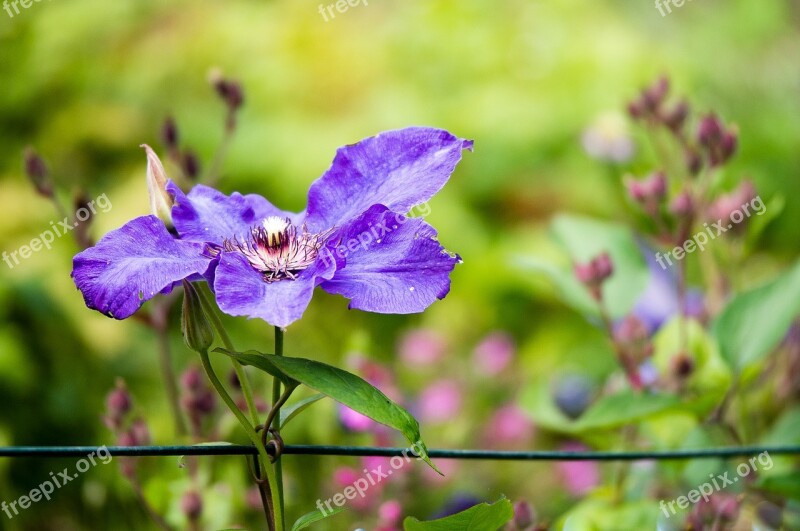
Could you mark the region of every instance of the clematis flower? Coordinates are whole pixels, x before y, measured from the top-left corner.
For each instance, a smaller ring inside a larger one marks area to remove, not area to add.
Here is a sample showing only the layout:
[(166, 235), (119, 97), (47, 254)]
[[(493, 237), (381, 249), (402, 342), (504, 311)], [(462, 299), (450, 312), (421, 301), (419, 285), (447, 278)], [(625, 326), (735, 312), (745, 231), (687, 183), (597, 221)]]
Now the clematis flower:
[(421, 219), (404, 215), (416, 205), (426, 202), (442, 188), (461, 159), (461, 151), (472, 148), (472, 141), (460, 139), (443, 130), (415, 127), (386, 132), (339, 149), (329, 170), (311, 185), (306, 209), (298, 214), (281, 210), (259, 195), (224, 194), (208, 186), (197, 185), (186, 195), (171, 181), (166, 188), (176, 201), (171, 211), (175, 235), (155, 215), (142, 216), (107, 234), (95, 246), (74, 256), (72, 276), (88, 307), (119, 320), (131, 316), (146, 301), (160, 293), (168, 293), (182, 280), (207, 280), (221, 310), (230, 315), (262, 319), (275, 326), (285, 327), (301, 317), (316, 287), (350, 298), (350, 308), (379, 313), (417, 313), (446, 296), (450, 287), (449, 274), (461, 259), (440, 246), (435, 229)]

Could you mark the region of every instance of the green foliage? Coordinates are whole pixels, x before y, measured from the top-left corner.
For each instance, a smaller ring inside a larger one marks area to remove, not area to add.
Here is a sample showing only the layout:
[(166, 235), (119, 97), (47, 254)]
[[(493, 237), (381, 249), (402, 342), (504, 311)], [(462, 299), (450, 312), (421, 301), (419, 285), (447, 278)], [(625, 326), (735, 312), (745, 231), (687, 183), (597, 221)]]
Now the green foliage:
[(436, 520), (426, 521), (421, 521), (413, 517), (407, 517), (403, 523), (405, 531), (495, 531), (510, 521), (514, 517), (512, 504), (504, 497), (492, 504), (482, 503), (456, 514)]

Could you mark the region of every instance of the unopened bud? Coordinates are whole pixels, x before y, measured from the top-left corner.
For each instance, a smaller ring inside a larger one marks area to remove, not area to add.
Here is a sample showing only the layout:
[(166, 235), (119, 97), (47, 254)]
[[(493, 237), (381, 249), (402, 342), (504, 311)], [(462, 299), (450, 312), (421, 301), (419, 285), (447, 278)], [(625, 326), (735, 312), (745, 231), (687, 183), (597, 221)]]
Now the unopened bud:
[(120, 427), (126, 414), (129, 413), (132, 407), (132, 399), (122, 379), (118, 379), (114, 390), (109, 393), (106, 398), (106, 409), (107, 415), (105, 418), (105, 423), (110, 429), (114, 430)]
[(736, 152), (738, 147), (738, 134), (732, 131), (728, 131), (723, 136), (720, 146), (720, 159), (719, 163), (723, 164), (732, 158)]
[(197, 521), (202, 514), (203, 506), (202, 498), (197, 492), (189, 491), (184, 494), (181, 500), (181, 510), (188, 520), (193, 521)]
[(694, 206), (691, 194), (687, 191), (683, 191), (674, 198), (669, 207), (670, 211), (676, 216), (682, 218), (686, 218), (691, 216), (693, 212)]
[(514, 524), (518, 530), (525, 530), (536, 524), (536, 515), (532, 505), (525, 501), (519, 501), (514, 506)]
[(186, 343), (189, 348), (199, 352), (207, 351), (213, 341), (213, 331), (200, 301), (200, 296), (197, 292), (195, 286), (183, 279), (184, 297), (181, 324), (182, 332)]
[(179, 143), (179, 135), (177, 125), (172, 116), (166, 118), (162, 126), (161, 133), (161, 139), (165, 147), (169, 151), (176, 150)]
[(219, 70), (213, 70), (209, 75), (209, 81), (219, 96), (226, 104), (230, 111), (236, 111), (243, 103), (244, 99), (243, 90), (238, 82), (224, 78)]
[(181, 156), (181, 165), (184, 173), (190, 180), (197, 180), (200, 174), (200, 163), (196, 154), (190, 150), (185, 150)]
[(181, 384), (185, 391), (190, 392), (198, 391), (204, 388), (205, 377), (202, 371), (197, 367), (193, 365), (184, 371), (180, 378)]
[(654, 113), (660, 108), (669, 90), (670, 84), (669, 79), (665, 77), (662, 77), (651, 86), (647, 88), (643, 93), (643, 102), (648, 110)]
[(168, 178), (160, 159), (148, 145), (144, 144), (140, 146), (145, 149), (147, 157), (147, 182), (150, 199), (151, 213), (156, 216), (171, 230), (174, 228), (171, 211), (174, 203), (173, 197), (168, 193), (166, 189)]
[(649, 357), (653, 352), (653, 346), (650, 340), (649, 332), (646, 326), (639, 318), (632, 314), (630, 314), (621, 321), (614, 331), (613, 336), (615, 341), (626, 354), (638, 363)]
[(683, 128), (689, 113), (689, 104), (684, 100), (675, 105), (672, 109), (663, 116), (664, 124), (674, 132), (679, 132)]
[(698, 126), (697, 137), (700, 144), (705, 147), (710, 148), (717, 145), (722, 137), (723, 129), (721, 122), (716, 115), (712, 113), (707, 115), (702, 118)]
[(38, 193), (44, 197), (52, 198), (54, 195), (54, 188), (44, 161), (32, 147), (27, 147), (24, 151), (23, 156), (25, 172)]
[(686, 166), (691, 176), (697, 176), (702, 169), (703, 165), (702, 157), (695, 150), (691, 149), (687, 149), (684, 154), (684, 158)]
[(692, 373), (694, 369), (694, 361), (691, 357), (684, 353), (681, 353), (672, 359), (672, 367), (673, 373), (678, 379), (683, 380), (689, 377)]
[(612, 276), (614, 270), (612, 261), (610, 257), (607, 253), (602, 253), (587, 263), (574, 265), (574, 272), (578, 280), (586, 286), (596, 300), (600, 300), (602, 294), (600, 288), (603, 282)]

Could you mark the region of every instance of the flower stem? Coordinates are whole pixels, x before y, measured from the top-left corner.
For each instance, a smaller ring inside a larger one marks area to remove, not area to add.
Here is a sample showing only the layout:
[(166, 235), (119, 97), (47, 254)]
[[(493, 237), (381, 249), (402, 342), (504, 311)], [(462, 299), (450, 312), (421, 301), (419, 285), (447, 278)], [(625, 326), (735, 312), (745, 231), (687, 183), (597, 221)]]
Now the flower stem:
[[(280, 381), (277, 377), (273, 379), (272, 408), (271, 416), (273, 417), (272, 426), (275, 430), (279, 430), (280, 426), (280, 408), (285, 400), (281, 401), (281, 386)], [(280, 455), (275, 462), (275, 473), (278, 490), (277, 490), (279, 501), (277, 512), (284, 515), (284, 499), (283, 484), (282, 465)], [(274, 340), (275, 345), (274, 354), (277, 356), (283, 356), (284, 332), (281, 328), (276, 326)], [(287, 389), (287, 394), (284, 398), (288, 399), (288, 395), (292, 391)], [(279, 531), (283, 531), (283, 527), (279, 527)], [(266, 424), (265, 429), (270, 428)]]
[[(252, 419), (252, 423), (248, 420), (224, 388), (214, 373), (206, 352), (201, 354), (203, 365), (216, 390), (234, 414), (259, 452), (261, 466), (267, 478), (269, 495), (272, 501), (271, 507), (275, 507), (279, 501), (276, 480), (276, 476), (271, 465), (271, 461), (261, 438), (255, 429), (260, 423), (251, 388), (245, 372), (239, 361), (233, 360), (234, 369), (238, 378)], [(201, 304), (212, 325), (227, 349), (235, 352), (235, 348), (220, 319), (215, 305), (211, 303), (203, 290), (197, 290)], [(283, 529), (283, 511), (275, 511), (265, 505), (265, 511), (271, 531)], [(259, 483), (259, 488), (262, 493), (262, 500), (266, 499), (265, 486)]]
[[(199, 351), (204, 370), (215, 389), (245, 430), (248, 436), (256, 447), (273, 497), (273, 504), (277, 489), (275, 473), (269, 465), (270, 459), (265, 447), (261, 442), (261, 438), (255, 430), (247, 418), (227, 392), (215, 373), (210, 361), (207, 350)], [(265, 507), (265, 511), (271, 530), (273, 525), (278, 529), (283, 529), (283, 516), (282, 512), (277, 512), (271, 516), (268, 507)]]
[[(236, 351), (220, 319), (215, 305), (211, 304), (204, 292), (202, 290), (198, 290), (200, 301), (212, 325), (227, 349), (231, 351)], [(259, 414), (254, 402), (252, 390), (243, 367), (238, 361), (232, 359), (234, 369), (242, 389), (249, 412), (254, 425), (260, 425)]]

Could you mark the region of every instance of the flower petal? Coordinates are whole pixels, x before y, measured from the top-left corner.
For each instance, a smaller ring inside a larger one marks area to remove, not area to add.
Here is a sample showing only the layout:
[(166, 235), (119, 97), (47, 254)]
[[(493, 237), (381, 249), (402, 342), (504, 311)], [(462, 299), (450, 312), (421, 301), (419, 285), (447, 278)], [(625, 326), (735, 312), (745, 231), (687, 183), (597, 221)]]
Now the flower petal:
[(340, 242), (336, 250), (337, 254), (345, 257), (346, 266), (337, 270), (332, 280), (324, 282), (321, 287), (331, 293), (339, 294), (351, 299), (350, 307), (372, 312), (400, 314), (421, 312), (438, 299), (444, 298), (450, 289), (449, 274), (460, 261), (460, 257), (449, 254), (438, 242), (435, 229), (419, 218), (408, 218), (403, 215), (387, 210), (383, 205), (376, 205), (340, 233)]
[(426, 201), (442, 188), (460, 160), (462, 149), (472, 149), (472, 141), (460, 139), (443, 130), (423, 127), (415, 127), (392, 131), (388, 131), (339, 149), (329, 170), (312, 184), (309, 193), (306, 223), (311, 231), (322, 231), (355, 219), (375, 204), (382, 204), (394, 211), (406, 213), (414, 206)]
[(213, 188), (203, 185), (196, 185), (188, 194), (184, 194), (177, 185), (170, 181), (166, 188), (175, 198), (175, 204), (172, 210), (172, 216), (175, 227), (182, 239), (220, 244), (226, 239), (246, 236), (254, 225), (258, 225), (266, 218), (270, 216), (290, 217), (294, 220), (295, 214), (282, 211), (257, 194), (242, 195), (237, 192), (227, 196)]
[(264, 280), (262, 274), (253, 269), (245, 257), (236, 252), (222, 252), (216, 271), (214, 285), (215, 294), (220, 309), (228, 315), (262, 319), (272, 325), (284, 328), (301, 317), (311, 300), (315, 288), (324, 278), (330, 278), (335, 270), (335, 264), (320, 260), (299, 274), (295, 280), (284, 279), (269, 283)]
[(157, 294), (170, 292), (173, 284), (192, 275), (205, 273), (209, 266), (209, 258), (203, 255), (204, 248), (202, 244), (177, 240), (167, 230), (163, 222), (151, 214), (133, 219), (122, 227), (107, 234), (94, 246), (74, 256), (72, 276), (77, 287), (82, 293), (87, 306), (116, 319), (124, 319), (136, 312), (144, 302)]

